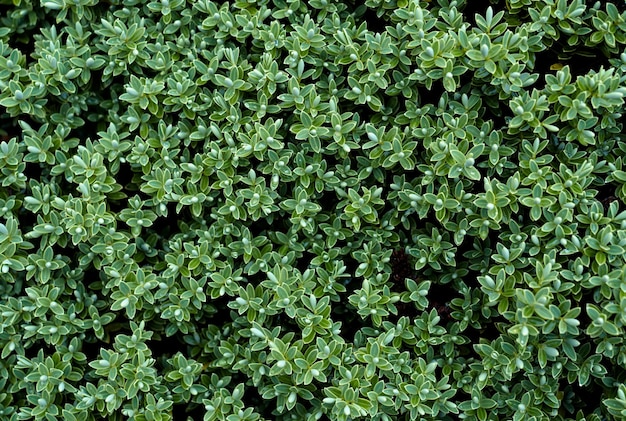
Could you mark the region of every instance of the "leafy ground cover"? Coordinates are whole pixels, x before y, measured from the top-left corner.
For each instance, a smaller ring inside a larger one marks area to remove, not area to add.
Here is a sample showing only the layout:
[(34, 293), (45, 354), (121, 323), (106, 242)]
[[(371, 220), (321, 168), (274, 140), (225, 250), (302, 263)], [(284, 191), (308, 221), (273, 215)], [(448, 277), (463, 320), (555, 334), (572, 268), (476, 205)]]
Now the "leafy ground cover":
[(15, 420), (388, 420), (620, 420), (626, 418), (626, 261), (626, 180), (623, 117), (626, 72), (626, 15), (622, 2), (508, 0), (504, 2), (373, 0), (366, 1), (292, 0), (184, 1), (0, 0), (0, 419)]

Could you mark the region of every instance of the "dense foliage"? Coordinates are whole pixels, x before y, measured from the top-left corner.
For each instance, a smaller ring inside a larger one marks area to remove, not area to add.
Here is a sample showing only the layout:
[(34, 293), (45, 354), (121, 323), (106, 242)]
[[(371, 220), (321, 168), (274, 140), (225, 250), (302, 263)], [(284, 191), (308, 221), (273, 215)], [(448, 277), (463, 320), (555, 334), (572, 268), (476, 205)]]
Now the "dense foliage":
[(626, 15), (620, 2), (587, 2), (583, 0), (431, 1), (401, 0), (239, 0), (228, 3), (206, 0), (0, 0), (0, 420), (258, 420), (618, 420), (626, 418), (626, 211), (626, 138), (623, 121), (626, 69)]

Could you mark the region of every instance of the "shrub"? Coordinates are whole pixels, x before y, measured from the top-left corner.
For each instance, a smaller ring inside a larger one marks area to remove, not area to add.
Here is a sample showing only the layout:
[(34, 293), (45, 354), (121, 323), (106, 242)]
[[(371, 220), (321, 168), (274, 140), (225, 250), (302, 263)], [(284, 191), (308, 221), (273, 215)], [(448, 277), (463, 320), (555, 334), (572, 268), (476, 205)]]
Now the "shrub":
[(84, 0), (1, 0), (5, 14), (0, 21), (0, 341), (0, 418), (8, 420), (321, 420), (617, 420), (626, 418), (626, 250), (626, 179), (623, 116), (626, 74), (626, 15), (621, 4), (608, 2), (512, 0), (493, 4), (455, 0), (284, 1)]

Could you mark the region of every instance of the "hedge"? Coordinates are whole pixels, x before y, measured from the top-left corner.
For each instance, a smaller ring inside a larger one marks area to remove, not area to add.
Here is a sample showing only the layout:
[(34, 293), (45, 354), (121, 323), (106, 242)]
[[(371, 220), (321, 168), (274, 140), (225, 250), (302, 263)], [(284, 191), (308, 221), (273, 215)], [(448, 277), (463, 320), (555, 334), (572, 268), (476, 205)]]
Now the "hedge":
[(624, 111), (626, 88), (626, 7), (622, 1), (546, 0), (467, 1), (461, 0), (238, 0), (229, 2), (170, 0), (0, 0), (0, 420), (266, 421), (271, 420), (511, 420), (626, 420), (626, 187)]

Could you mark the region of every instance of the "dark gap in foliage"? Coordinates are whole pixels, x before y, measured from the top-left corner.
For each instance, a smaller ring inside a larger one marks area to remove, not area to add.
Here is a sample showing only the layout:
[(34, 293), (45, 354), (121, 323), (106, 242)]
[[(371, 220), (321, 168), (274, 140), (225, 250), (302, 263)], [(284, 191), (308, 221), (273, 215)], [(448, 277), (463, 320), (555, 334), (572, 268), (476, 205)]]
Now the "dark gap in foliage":
[(602, 407), (602, 403), (604, 391), (602, 386), (600, 384), (596, 384), (596, 379), (592, 375), (590, 384), (584, 386), (580, 386), (577, 379), (570, 385), (567, 380), (567, 376), (562, 375), (559, 381), (559, 390), (564, 392), (564, 399), (570, 398), (574, 407), (577, 412), (580, 411), (588, 418), (594, 411)]
[(535, 53), (534, 67), (531, 72), (539, 74), (539, 78), (535, 84), (534, 88), (539, 90), (545, 88), (545, 76), (548, 74), (556, 74), (556, 67), (568, 65), (572, 76), (572, 81), (575, 81), (577, 77), (585, 75), (592, 71), (598, 72), (601, 68), (608, 69), (611, 65), (609, 61), (610, 57), (605, 56), (599, 48), (592, 49), (579, 46), (573, 51), (568, 51), (568, 46), (565, 42), (556, 41), (553, 45), (546, 50)]
[(362, 282), (352, 277), (358, 266), (358, 262), (349, 254), (344, 257), (343, 261), (346, 268), (345, 273), (350, 275), (351, 277), (340, 280), (346, 288), (346, 292), (340, 295), (340, 302), (334, 304), (332, 314), (339, 317), (332, 317), (333, 320), (341, 322), (341, 335), (347, 343), (352, 343), (356, 334), (362, 327), (371, 326), (371, 318), (364, 319), (357, 313), (355, 308), (350, 304), (348, 299), (354, 292), (354, 291), (362, 286)]
[[(454, 397), (454, 402), (458, 404), (458, 403), (470, 400), (472, 399), (471, 395), (461, 388), (459, 387), (456, 392), (456, 394)], [(486, 395), (487, 391), (485, 390), (486, 391), (481, 391), (483, 396), (492, 396), (490, 395)]]
[[(500, 240), (500, 230), (490, 229), (486, 240), (486, 244), (490, 247), (495, 250), (497, 244)], [(515, 220), (519, 213), (511, 215), (511, 219)], [(507, 223), (501, 221), (500, 224), (503, 225), (507, 225)], [(520, 210), (524, 209), (527, 210), (527, 208), (520, 206)], [(480, 285), (475, 277), (476, 285)], [(503, 245), (508, 246), (506, 243)]]
[(24, 170), (24, 174), (28, 180), (35, 180), (40, 182), (44, 181), (44, 185), (47, 178), (46, 176), (42, 181), (43, 172), (42, 163), (36, 162), (27, 162)]
[(40, 351), (44, 351), (43, 352), (44, 357), (53, 355), (56, 351), (55, 347), (51, 345), (46, 344), (42, 345), (38, 344), (38, 346), (24, 347), (24, 354), (25, 358), (30, 359), (37, 359), (37, 355)]
[[(358, 126), (367, 123), (372, 123), (375, 127), (386, 126), (388, 131), (393, 125), (394, 117), (401, 115), (406, 111), (406, 107), (395, 97), (390, 97), (386, 95), (384, 91), (380, 90), (373, 95), (378, 95), (379, 99), (383, 102), (383, 106), (389, 107), (376, 112), (368, 104), (351, 104), (346, 107), (340, 105), (340, 112), (352, 112), (358, 117)], [(344, 161), (335, 154), (324, 156), (329, 164), (328, 167), (329, 169)], [(364, 151), (363, 156), (369, 156), (369, 151)], [(389, 175), (393, 175), (391, 170), (385, 170)], [(394, 103), (390, 106), (384, 102), (392, 102)], [(354, 154), (350, 156), (354, 161)], [(361, 183), (368, 184), (365, 181)], [(404, 127), (397, 126), (401, 129)], [(417, 98), (420, 98), (419, 93)]]
[[(268, 221), (264, 218), (258, 220), (253, 223), (247, 225), (247, 227), (250, 231), (252, 237), (264, 236), (268, 237), (268, 231), (270, 231), (272, 227)], [(277, 216), (276, 211), (274, 214), (275, 217)], [(274, 222), (277, 223), (276, 218), (275, 219)], [(202, 219), (202, 214), (201, 217)]]
[(224, 324), (230, 322), (231, 320), (228, 314), (230, 310), (227, 305), (233, 298), (227, 295), (224, 295), (216, 298), (212, 298), (209, 296), (207, 296), (207, 304), (214, 306), (217, 311), (213, 314), (207, 315), (206, 320), (205, 326), (208, 326), (210, 324), (214, 324), (222, 328)]
[[(411, 99), (405, 97), (401, 94), (393, 96), (389, 96), (385, 93), (386, 99), (385, 97), (386, 103), (384, 104), (385, 108), (383, 111), (386, 113), (382, 113), (381, 117), (386, 115), (389, 119), (390, 123), (397, 116), (404, 114), (407, 110), (406, 105), (407, 101), (411, 101)], [(413, 91), (416, 95), (413, 101), (417, 100), (417, 92)], [(394, 84), (390, 81), (390, 85)]]
[[(392, 268), (392, 272), (389, 280), (391, 292), (403, 292), (407, 291), (405, 281), (408, 277), (418, 283), (421, 281), (416, 270), (410, 256), (402, 249), (395, 249), (392, 254), (389, 262)], [(398, 301), (395, 305), (398, 311), (397, 315), (390, 313), (386, 320), (396, 324), (400, 318), (405, 316), (412, 320), (419, 316), (422, 312), (417, 309), (413, 302), (404, 302)]]
[(605, 11), (607, 3), (612, 3), (617, 9), (620, 13), (626, 11), (626, 3), (622, 0), (613, 1), (601, 0), (586, 0), (586, 4), (588, 9), (589, 9), (593, 8), (596, 3), (600, 3), (600, 10), (601, 10)]
[(78, 350), (86, 355), (87, 361), (94, 361), (100, 359), (100, 350), (104, 348), (108, 348), (108, 344), (106, 344), (94, 336), (90, 336), (92, 337), (87, 337), (81, 341), (82, 345), (81, 349)]
[(444, 284), (432, 283), (429, 288), (428, 295), (429, 304), (426, 310), (428, 313), (433, 309), (435, 309), (440, 317), (440, 325), (443, 326), (447, 323), (453, 320), (451, 315), (453, 310), (450, 305), (452, 300), (455, 298), (461, 298), (461, 295), (454, 288), (451, 284)]
[[(462, 4), (460, 7), (461, 13), (464, 17), (464, 22), (469, 22), (475, 25), (475, 15), (478, 14), (485, 17), (486, 10), (495, 2), (488, 0), (467, 0), (462, 2)], [(494, 14), (500, 11), (500, 7), (497, 6), (493, 8), (494, 10)]]
[[(253, 408), (256, 412), (260, 414), (262, 418), (269, 420), (275, 418), (272, 412), (277, 406), (277, 398), (266, 399), (261, 396), (257, 387), (253, 387), (251, 380), (242, 374), (241, 373), (241, 378), (236, 378), (239, 376), (233, 376), (233, 380), (230, 384), (237, 384), (242, 382), (246, 383), (245, 393), (244, 394), (242, 400), (246, 408)], [(271, 405), (266, 404), (269, 399), (275, 404)]]
[(564, 64), (569, 65), (573, 78), (585, 75), (593, 69), (596, 73), (602, 68), (607, 69), (611, 67), (610, 58), (601, 53), (601, 50), (597, 49), (591, 49), (579, 48), (571, 56), (569, 55), (562, 58)]
[(491, 343), (499, 337), (500, 337), (502, 333), (498, 328), (498, 324), (502, 323), (506, 325), (511, 324), (502, 315), (498, 315), (487, 320), (481, 320), (481, 328), (475, 328), (470, 326), (462, 333), (470, 339), (469, 345), (481, 343), (481, 340), (485, 340), (489, 343)]
[[(346, 288), (346, 292), (342, 294), (342, 301), (333, 305), (332, 312), (332, 320), (341, 322), (341, 337), (348, 343), (353, 343), (356, 333), (364, 327), (372, 327), (371, 319), (368, 317), (364, 319), (359, 315), (354, 307), (350, 303), (349, 305), (348, 297), (353, 294), (356, 289), (362, 286), (362, 283), (352, 279), (344, 284)], [(355, 263), (352, 270), (347, 270), (346, 273), (354, 273), (354, 269), (357, 267)], [(349, 262), (345, 262), (346, 266), (348, 266)]]
[[(38, 224), (37, 217), (38, 213), (34, 213), (24, 208), (20, 208), (22, 209), (17, 210), (19, 220), (19, 224), (21, 229), (24, 234), (32, 230), (34, 226)], [(9, 195), (17, 193), (12, 191)]]
[(623, 204), (621, 200), (618, 197), (611, 195), (599, 201), (602, 203), (605, 213), (608, 211), (610, 206), (612, 202), (617, 201), (618, 203), (618, 210), (622, 207), (619, 205)]
[[(591, 304), (596, 305), (597, 301), (594, 295), (599, 294), (600, 291), (598, 287), (593, 289), (582, 289), (582, 293), (580, 295), (580, 300), (576, 303), (578, 307), (580, 307), (582, 311), (580, 313), (577, 317), (577, 319), (580, 323), (579, 328), (581, 331), (585, 331), (589, 326), (592, 322), (592, 321), (586, 310), (587, 304)], [(589, 267), (584, 269), (589, 270)]]
[(17, 137), (19, 138), (19, 132), (16, 131), (16, 127), (10, 123), (10, 119), (8, 118), (8, 114), (0, 114), (0, 142), (9, 142), (12, 138)]
[[(115, 178), (116, 183), (122, 186), (122, 192), (127, 193), (128, 186), (132, 184), (134, 176), (135, 175), (129, 163), (125, 162), (126, 163), (120, 163), (120, 166)], [(109, 210), (115, 215), (127, 207), (125, 205), (125, 200), (108, 200), (107, 202), (109, 205)]]
[(382, 16), (378, 16), (378, 13), (372, 8), (364, 7), (365, 11), (361, 12), (362, 9), (358, 8), (355, 12), (355, 22), (358, 28), (361, 22), (366, 22), (369, 31), (375, 33), (380, 33), (384, 31), (386, 26), (391, 23)]
[[(114, 319), (108, 324), (103, 327), (104, 332), (104, 336), (102, 341), (112, 347), (115, 342), (116, 335), (132, 335), (132, 332), (129, 327), (129, 320), (125, 313), (118, 313)], [(101, 313), (104, 313), (104, 310), (101, 310)], [(103, 286), (106, 282), (102, 282)]]
[(500, 100), (499, 95), (494, 86), (482, 86), (473, 88), (471, 91), (471, 95), (476, 95), (481, 97), (483, 107), (478, 111), (483, 113), (479, 116), (481, 121), (493, 121), (493, 130), (502, 130), (506, 132), (508, 128), (508, 121), (512, 118), (512, 114), (509, 108), (508, 103), (509, 100)]
[[(348, 255), (343, 256), (343, 262), (346, 268), (345, 273), (351, 276), (354, 274), (359, 264), (350, 254), (346, 254)], [(347, 285), (352, 284), (354, 289), (356, 289), (355, 283), (353, 278), (349, 278), (347, 282), (344, 279), (343, 283)]]
[[(0, 130), (4, 130), (8, 133), (0, 137), (0, 142), (4, 141), (8, 142), (11, 138), (16, 137), (18, 142), (22, 140), (23, 131), (18, 122), (22, 121), (30, 125), (36, 132), (39, 128), (43, 124), (34, 120), (32, 116), (24, 114), (20, 114), (19, 117), (12, 117), (7, 113), (0, 113)], [(0, 110), (6, 110), (5, 107), (1, 107)]]
[(405, 279), (408, 278), (418, 281), (417, 271), (414, 268), (414, 263), (409, 255), (403, 249), (397, 249), (392, 252), (389, 263), (392, 267), (392, 271), (390, 279), (391, 285), (391, 291), (402, 292), (406, 290), (405, 285)]
[[(525, 224), (532, 224), (534, 223), (530, 217), (531, 208), (530, 208), (520, 204), (518, 212), (512, 216), (512, 220), (513, 219), (519, 224), (521, 229), (523, 229)], [(530, 234), (530, 231), (526, 231), (526, 232)]]
[[(109, 94), (114, 97), (114, 94), (111, 90), (106, 88), (114, 84), (111, 82), (123, 84), (125, 84), (125, 78), (118, 76), (113, 77), (113, 81), (108, 81), (104, 87), (101, 81), (105, 80), (104, 73), (106, 66), (104, 66), (98, 69), (90, 69), (90, 81), (88, 85), (85, 89), (89, 92), (93, 94), (103, 94), (101, 95)], [(106, 115), (108, 108), (104, 107), (103, 101), (107, 98), (101, 97), (97, 105)], [(113, 99), (108, 97), (109, 102)]]
[[(11, 48), (19, 49), (23, 56), (27, 58), (27, 62), (32, 60), (31, 56), (35, 51), (35, 44), (37, 36), (41, 37), (41, 31), (39, 27), (35, 26), (22, 31), (19, 36), (12, 37), (11, 42)], [(3, 18), (0, 21), (0, 25), (4, 27), (12, 27), (11, 20), (13, 19)], [(30, 17), (24, 16), (19, 18), (20, 21), (28, 20)], [(7, 12), (7, 17), (10, 12)]]
[(430, 89), (423, 86), (418, 87), (418, 96), (419, 100), (418, 105), (419, 107), (423, 107), (426, 105), (431, 104), (437, 107), (441, 98), (445, 91), (443, 85), (440, 81), (436, 81), (432, 84)]
[[(197, 404), (191, 403), (182, 403), (178, 404), (174, 404), (172, 408), (172, 421), (187, 421), (189, 416), (193, 420), (202, 420), (206, 411), (202, 406)], [(247, 388), (246, 391), (247, 394)]]
[(474, 237), (467, 235), (463, 238), (463, 240), (459, 246), (457, 246), (457, 250), (455, 254), (455, 257), (464, 257), (466, 253), (472, 250), (473, 250), (474, 238)]
[(618, 209), (622, 208), (622, 202), (619, 198), (615, 196), (616, 192), (619, 188), (619, 187), (611, 183), (607, 183), (601, 186), (595, 186), (598, 192), (596, 195), (596, 198), (603, 206), (606, 215), (610, 205), (613, 201), (618, 201)]
[[(125, 175), (123, 179), (127, 183), (123, 184), (116, 180), (120, 184), (121, 184), (125, 193), (129, 194), (130, 192), (134, 193), (137, 192), (144, 201), (152, 197), (140, 191), (140, 186), (145, 182), (142, 178), (143, 173), (138, 173), (134, 172), (130, 176)], [(127, 172), (133, 166), (125, 162), (120, 164), (120, 169), (117, 174), (119, 174), (122, 165), (128, 165), (125, 169)]]
[(302, 328), (296, 322), (295, 318), (292, 318), (283, 311), (279, 311), (277, 314), (271, 318), (272, 322), (269, 326), (281, 326), (281, 335), (289, 332), (300, 332)]
[[(359, 105), (354, 104), (353, 106), (348, 106), (345, 111), (353, 112), (353, 113), (358, 115), (359, 121), (362, 123), (367, 123), (371, 122), (372, 118), (376, 113), (375, 111), (370, 108), (367, 104), (363, 104)], [(342, 110), (343, 113), (343, 107)]]
[[(504, 111), (509, 111), (508, 103), (501, 103), (497, 113), (492, 109), (484, 109), (488, 112), (485, 112), (482, 118), (484, 122), (491, 121), (493, 122), (493, 130), (502, 130), (505, 134), (508, 129), (508, 123), (507, 118), (511, 118), (513, 114), (502, 112)], [(506, 139), (503, 139), (503, 144), (505, 144)]]
[(348, 343), (352, 343), (355, 335), (363, 326), (359, 324), (364, 322), (351, 305), (349, 305), (346, 298), (346, 300), (338, 303), (334, 303), (332, 310), (332, 315), (331, 319), (336, 322), (341, 322), (341, 332), (340, 336)]
[[(338, 206), (340, 201), (334, 189), (330, 191), (323, 191), (320, 198), (316, 202), (323, 207), (323, 210), (330, 209), (328, 210), (339, 210)], [(336, 217), (340, 217), (340, 213), (336, 211), (334, 213), (331, 211), (330, 218), (326, 223), (332, 224), (333, 219)], [(335, 171), (335, 167), (328, 166), (327, 171)], [(323, 233), (323, 231), (318, 229), (319, 231)]]
[[(84, 294), (82, 294), (82, 298), (83, 302), (86, 298), (95, 294), (98, 298), (98, 300), (102, 300), (101, 293), (103, 283), (100, 277), (101, 271), (96, 269), (93, 264), (93, 262), (89, 262), (87, 268), (84, 268), (84, 272), (82, 277), (78, 282), (84, 289)], [(85, 340), (90, 342), (101, 341), (95, 337), (94, 329), (90, 329), (86, 334)], [(90, 316), (86, 314), (84, 316), (88, 321)], [(100, 307), (99, 314), (104, 312)], [(89, 312), (84, 309), (85, 314)], [(72, 299), (74, 299), (73, 294), (72, 295)]]
[[(244, 42), (238, 44), (237, 46), (239, 49), (240, 57), (248, 57), (247, 61), (253, 65), (261, 61), (261, 57), (265, 50), (263, 41), (259, 39), (255, 39), (254, 35), (250, 33), (244, 40)], [(259, 46), (255, 48), (254, 41), (258, 42)]]
[(313, 258), (315, 257), (315, 255), (307, 250), (305, 250), (302, 254), (302, 255), (296, 258), (295, 267), (300, 273), (304, 273), (305, 271), (311, 267), (310, 263)]
[(161, 365), (160, 361), (165, 360), (180, 352), (187, 357), (187, 344), (185, 344), (180, 332), (168, 337), (164, 335), (155, 334), (150, 340), (146, 341), (148, 347), (152, 352), (152, 357), (157, 361), (156, 365)]
[(187, 221), (191, 221), (191, 213), (188, 206), (184, 206), (180, 213), (175, 212), (177, 203), (173, 202), (166, 202), (167, 216), (163, 217), (158, 217), (154, 222), (151, 228), (163, 238), (169, 238), (173, 235), (181, 232), (178, 222), (180, 220)]
[[(337, 153), (331, 153), (333, 154), (324, 155), (324, 160), (326, 161), (327, 165), (327, 171), (336, 171), (336, 166), (340, 166), (342, 164), (343, 160)], [(328, 192), (329, 196), (334, 196), (335, 200), (339, 201), (338, 200), (335, 193), (334, 189)], [(323, 194), (327, 193), (325, 190)]]
[[(87, 111), (81, 111), (81, 116), (85, 121), (84, 125), (75, 129), (71, 132), (71, 136), (75, 136), (82, 140), (89, 138), (95, 143), (98, 138), (99, 140), (98, 132), (107, 130), (108, 126), (106, 119), (107, 119), (107, 112), (101, 105), (102, 100), (104, 99), (93, 96), (87, 100)], [(107, 161), (105, 155), (105, 162), (109, 162)]]

